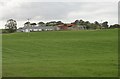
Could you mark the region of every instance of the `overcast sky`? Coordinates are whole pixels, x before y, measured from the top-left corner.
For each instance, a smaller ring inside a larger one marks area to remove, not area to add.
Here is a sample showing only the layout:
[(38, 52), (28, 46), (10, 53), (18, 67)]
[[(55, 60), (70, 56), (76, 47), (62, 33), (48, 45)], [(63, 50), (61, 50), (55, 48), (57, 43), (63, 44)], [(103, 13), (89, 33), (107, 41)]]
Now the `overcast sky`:
[(108, 24), (113, 24), (118, 23), (118, 2), (114, 1), (116, 2), (110, 1), (112, 2), (97, 2), (93, 1), (93, 2), (87, 1), (85, 2), (81, 0), (81, 2), (69, 2), (71, 1), (66, 2), (62, 1), (57, 2), (48, 2), (32, 1), (27, 2), (18, 0), (11, 0), (7, 1), (5, 0), (1, 0), (0, 3), (0, 28), (4, 28), (5, 22), (6, 24), (6, 20), (12, 18), (16, 20), (17, 21), (18, 27), (23, 27), (23, 25), (27, 20), (27, 18), (31, 18), (30, 21), (38, 23), (40, 21), (45, 21), (43, 22), (52, 21), (56, 21), (60, 20), (67, 23), (75, 21), (77, 18), (78, 20), (82, 19), (86, 21), (94, 22), (95, 21), (101, 22), (102, 21), (107, 21), (110, 23)]

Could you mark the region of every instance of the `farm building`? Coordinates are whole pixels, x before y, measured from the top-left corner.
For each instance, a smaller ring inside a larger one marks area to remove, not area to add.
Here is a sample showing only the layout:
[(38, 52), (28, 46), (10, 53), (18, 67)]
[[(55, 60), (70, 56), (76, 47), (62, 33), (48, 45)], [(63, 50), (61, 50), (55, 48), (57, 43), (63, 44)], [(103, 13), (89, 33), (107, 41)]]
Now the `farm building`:
[(37, 26), (33, 27), (23, 27), (18, 29), (17, 31), (20, 32), (29, 32), (42, 31), (50, 31), (57, 30), (55, 26)]
[(71, 24), (62, 24), (54, 26), (46, 26), (46, 24), (38, 24), (38, 25), (35, 23), (26, 22), (24, 25), (25, 26), (20, 28), (16, 31), (19, 32), (30, 32), (43, 31), (48, 31), (61, 30), (85, 30), (86, 28), (87, 27), (79, 25)]
[(72, 24), (62, 24), (57, 26), (61, 29), (59, 30), (85, 30), (86, 28), (87, 27), (83, 26)]
[(40, 24), (38, 25), (35, 23), (26, 22), (24, 25), (25, 26), (20, 28), (16, 31), (19, 32), (30, 32), (43, 31), (49, 31), (58, 30), (60, 29), (56, 26), (47, 26), (44, 24)]

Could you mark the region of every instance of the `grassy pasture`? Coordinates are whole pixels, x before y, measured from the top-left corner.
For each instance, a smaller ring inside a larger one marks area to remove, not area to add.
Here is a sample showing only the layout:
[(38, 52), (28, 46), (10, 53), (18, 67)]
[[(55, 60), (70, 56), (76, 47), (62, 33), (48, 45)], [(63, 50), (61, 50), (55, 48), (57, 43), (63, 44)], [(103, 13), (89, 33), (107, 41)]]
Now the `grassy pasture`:
[(117, 29), (114, 29), (110, 30), (101, 30), (81, 31), (61, 31), (41, 32), (22, 33), (4, 34), (3, 35), (2, 43), (3, 51), (3, 76), (6, 77), (107, 77), (105, 76), (110, 77), (117, 76), (118, 69), (118, 45), (117, 47), (118, 41), (118, 31)]

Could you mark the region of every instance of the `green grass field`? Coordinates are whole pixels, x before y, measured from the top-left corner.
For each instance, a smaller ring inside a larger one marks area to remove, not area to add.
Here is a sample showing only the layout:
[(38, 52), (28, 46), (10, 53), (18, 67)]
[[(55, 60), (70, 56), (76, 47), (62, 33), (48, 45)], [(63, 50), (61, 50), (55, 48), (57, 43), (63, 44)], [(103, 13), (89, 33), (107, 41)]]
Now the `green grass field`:
[(113, 29), (111, 30), (93, 30), (89, 31), (85, 30), (81, 31), (57, 31), (41, 32), (23, 33), (3, 34), (3, 40), (2, 38), (3, 44), (3, 76), (6, 77), (114, 77), (118, 75), (118, 47), (118, 31), (117, 29)]

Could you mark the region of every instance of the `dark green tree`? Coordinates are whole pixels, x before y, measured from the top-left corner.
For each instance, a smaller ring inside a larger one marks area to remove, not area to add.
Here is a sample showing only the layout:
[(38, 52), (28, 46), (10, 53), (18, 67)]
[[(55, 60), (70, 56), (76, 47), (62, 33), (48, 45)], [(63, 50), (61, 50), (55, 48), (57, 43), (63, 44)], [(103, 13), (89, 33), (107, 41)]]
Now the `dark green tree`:
[(79, 20), (75, 20), (74, 24), (79, 25), (80, 25), (80, 21)]
[(110, 25), (109, 29), (110, 28), (120, 28), (120, 25), (118, 24), (113, 24), (115, 25)]
[(85, 22), (82, 20), (79, 21), (80, 25), (85, 25)]
[(90, 29), (91, 25), (92, 24), (88, 21), (86, 21), (87, 22), (84, 22), (85, 27), (86, 25), (86, 29)]
[(7, 20), (7, 23), (5, 25), (5, 29), (10, 33), (12, 33), (16, 31), (17, 29), (17, 22), (15, 20), (11, 19)]
[(39, 27), (40, 26), (46, 24), (43, 22), (38, 22)]
[(99, 22), (96, 21), (94, 22), (95, 26), (94, 24), (95, 29), (101, 29), (101, 26)]
[(48, 22), (47, 21), (46, 26), (56, 26), (57, 24), (57, 22), (55, 21), (50, 21), (52, 22)]
[(57, 21), (56, 24), (59, 25), (64, 24), (62, 21)]
[(108, 28), (108, 22), (106, 21), (102, 23), (102, 27), (106, 29)]
[(37, 25), (36, 23), (31, 23), (30, 25), (33, 27)]

